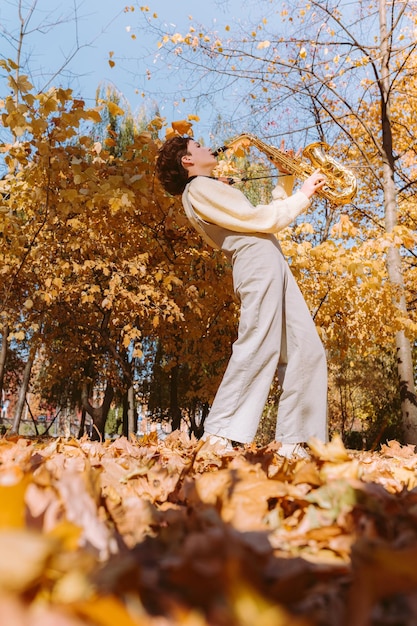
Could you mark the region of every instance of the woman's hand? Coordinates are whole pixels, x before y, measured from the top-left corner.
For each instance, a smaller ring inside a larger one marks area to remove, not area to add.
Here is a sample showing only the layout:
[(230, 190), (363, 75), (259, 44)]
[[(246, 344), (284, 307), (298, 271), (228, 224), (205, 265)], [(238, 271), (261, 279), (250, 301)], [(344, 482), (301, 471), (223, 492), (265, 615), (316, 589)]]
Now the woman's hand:
[[(285, 147), (285, 140), (282, 140), (281, 143), (280, 147), (280, 151), (291, 159), (295, 158), (294, 157), (298, 158), (302, 152), (300, 148), (297, 152), (296, 154), (293, 149), (290, 149), (286, 150)], [(271, 159), (271, 160), (280, 172), (281, 174), (285, 174), (287, 175), (292, 173), (284, 167), (286, 166), (282, 164), (283, 163), (273, 161), (273, 159)]]
[(310, 198), (326, 184), (327, 180), (325, 175), (318, 169), (313, 172), (313, 173), (310, 177), (305, 180), (300, 190), (309, 198)]
[[(313, 172), (311, 176), (304, 181), (301, 191), (309, 198), (310, 198), (326, 184), (327, 180), (325, 175), (318, 169)], [(293, 149), (285, 150), (285, 141), (282, 140), (280, 148), (281, 152), (290, 158), (298, 159), (302, 152), (301, 148), (295, 154)], [(290, 174), (283, 164), (275, 163), (278, 170), (283, 174)]]

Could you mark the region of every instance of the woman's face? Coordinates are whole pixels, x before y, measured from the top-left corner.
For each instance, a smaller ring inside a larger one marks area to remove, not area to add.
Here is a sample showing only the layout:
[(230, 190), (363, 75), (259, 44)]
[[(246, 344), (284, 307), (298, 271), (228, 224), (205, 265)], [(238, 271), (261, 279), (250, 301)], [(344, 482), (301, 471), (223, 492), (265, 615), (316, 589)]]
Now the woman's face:
[(191, 139), (188, 144), (188, 154), (184, 156), (182, 160), (184, 164), (191, 165), (195, 167), (209, 170), (213, 169), (217, 164), (217, 159), (212, 153), (211, 148), (207, 147), (203, 147), (197, 142)]

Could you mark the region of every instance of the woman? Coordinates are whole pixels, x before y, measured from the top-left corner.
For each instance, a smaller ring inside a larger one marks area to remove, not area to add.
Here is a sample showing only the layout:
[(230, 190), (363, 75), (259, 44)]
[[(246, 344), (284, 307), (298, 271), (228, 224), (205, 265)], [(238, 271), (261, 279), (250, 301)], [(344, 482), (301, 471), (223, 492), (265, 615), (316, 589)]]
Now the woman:
[(293, 176), (282, 176), (272, 193), (270, 204), (253, 206), (242, 192), (211, 176), (218, 162), (210, 148), (203, 147), (191, 138), (178, 136), (166, 141), (158, 155), (157, 174), (165, 190), (174, 195), (182, 194), (183, 206), (190, 221), (209, 244), (223, 251), (232, 264), (234, 288), (241, 304), (238, 337), (232, 347), (232, 354), (204, 426), (204, 438), (230, 449), (232, 441), (250, 443), (255, 436), (277, 367), (282, 393), (280, 397), (275, 439), (281, 443), (278, 453), (283, 456), (309, 456), (304, 445), (313, 436), (327, 442), (327, 370), (325, 353), (307, 306), (283, 255), (275, 234), (284, 228), (309, 207), (311, 198), (326, 182), (325, 175), (317, 169), (292, 196)]

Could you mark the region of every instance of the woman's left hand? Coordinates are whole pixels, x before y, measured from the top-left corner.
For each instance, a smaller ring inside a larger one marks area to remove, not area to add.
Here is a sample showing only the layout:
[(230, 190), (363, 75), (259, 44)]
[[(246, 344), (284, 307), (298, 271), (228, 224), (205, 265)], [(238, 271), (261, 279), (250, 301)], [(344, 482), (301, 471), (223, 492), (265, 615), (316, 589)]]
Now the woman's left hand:
[[(283, 139), (280, 146), (280, 150), (283, 154), (291, 159), (299, 157), (301, 153), (301, 149), (296, 152), (298, 153), (295, 153), (293, 149), (290, 149), (286, 150), (285, 147), (285, 140)], [(283, 174), (289, 174), (293, 173), (291, 172), (285, 168), (285, 165), (279, 162), (275, 162), (273, 161), (278, 170)]]

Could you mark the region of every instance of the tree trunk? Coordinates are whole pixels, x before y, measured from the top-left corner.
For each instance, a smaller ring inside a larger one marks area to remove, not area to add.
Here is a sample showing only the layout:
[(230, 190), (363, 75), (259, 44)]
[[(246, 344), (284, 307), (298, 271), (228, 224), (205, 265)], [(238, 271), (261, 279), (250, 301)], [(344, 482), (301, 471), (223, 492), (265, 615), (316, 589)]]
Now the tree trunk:
[(32, 357), (31, 351), (29, 354), (27, 362), (24, 370), (22, 382), (19, 391), (18, 399), (16, 404), (12, 426), (9, 432), (10, 434), (17, 435), (18, 434), (24, 406), (26, 401), (26, 396), (29, 385), (32, 367), (35, 359), (36, 350)]
[(85, 433), (85, 422), (86, 414), (86, 410), (83, 406), (81, 414), (80, 425), (78, 434), (78, 438), (82, 438)]
[(193, 433), (197, 439), (201, 438), (204, 432), (204, 423), (207, 416), (209, 412), (209, 407), (208, 403), (204, 403), (201, 408), (201, 412), (197, 421), (196, 416), (197, 407), (195, 403), (190, 412), (190, 427), (189, 431), (190, 437)]
[(171, 423), (172, 431), (180, 429), (182, 415), (178, 403), (178, 380), (179, 368), (177, 364), (171, 369), (170, 384), (170, 405)]
[(107, 382), (106, 388), (104, 394), (103, 401), (100, 407), (93, 407), (89, 400), (89, 391), (87, 382), (83, 384), (81, 396), (82, 406), (89, 414), (92, 418), (93, 424), (92, 440), (104, 440), (105, 426), (108, 414), (114, 394), (113, 387)]
[[(383, 159), (385, 227), (387, 233), (392, 233), (397, 223), (397, 197), (394, 174), (395, 170), (395, 162), (393, 150), (392, 125), (390, 107), (390, 59), (386, 15), (386, 0), (380, 0), (379, 5), (380, 30), (381, 38), (381, 78), (380, 82), (381, 100), (381, 113), (383, 148)], [(397, 365), (400, 387), (402, 418), (405, 438), (407, 443), (417, 444), (417, 404), (414, 380), (414, 371), (411, 345), (403, 330), (396, 332)], [(392, 244), (387, 252), (386, 261), (388, 276), (394, 290), (395, 303), (401, 313), (407, 316), (407, 309), (400, 251)]]
[(128, 389), (127, 394), (127, 402), (128, 406), (127, 407), (128, 429), (129, 434), (131, 433), (135, 434), (137, 429), (137, 425), (135, 417), (135, 408), (134, 389), (132, 384)]
[(136, 433), (137, 427), (135, 416), (135, 410), (134, 389), (132, 384), (123, 395), (123, 434), (126, 438), (132, 433)]
[(124, 437), (128, 437), (129, 433), (129, 428), (128, 407), (128, 396), (127, 391), (123, 393), (122, 406), (123, 411), (122, 418), (122, 433)]
[(8, 341), (9, 329), (8, 325), (4, 325), (2, 332), (2, 342), (0, 354), (0, 400), (2, 397), (3, 388), (4, 382), (5, 368), (6, 364), (8, 349)]
[(39, 433), (37, 426), (37, 423), (30, 408), (29, 401), (28, 403), (27, 398), (25, 398), (25, 402), (27, 406), (27, 409), (28, 411), (34, 427), (36, 437), (37, 435), (38, 437)]

